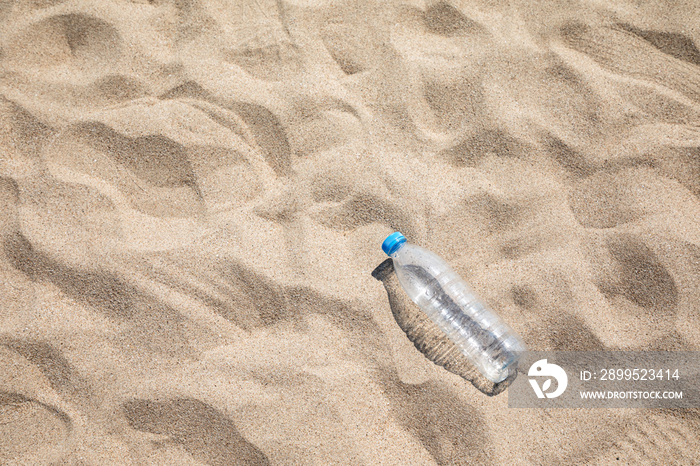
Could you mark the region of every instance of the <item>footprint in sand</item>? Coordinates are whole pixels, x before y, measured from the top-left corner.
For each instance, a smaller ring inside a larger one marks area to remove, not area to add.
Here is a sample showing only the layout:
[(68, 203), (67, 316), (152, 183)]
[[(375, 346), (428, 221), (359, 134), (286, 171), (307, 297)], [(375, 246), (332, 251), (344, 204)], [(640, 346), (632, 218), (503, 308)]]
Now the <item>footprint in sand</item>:
[(237, 464), (266, 465), (270, 463), (265, 454), (243, 437), (233, 422), (222, 413), (210, 406), (198, 400), (189, 398), (181, 398), (164, 401), (158, 401), (134, 399), (122, 404), (123, 413), (131, 427), (136, 430), (168, 436), (172, 441), (181, 446), (198, 461), (211, 465), (226, 465)]
[(45, 71), (52, 68), (66, 73), (99, 74), (110, 68), (111, 64), (120, 57), (122, 46), (122, 38), (116, 28), (100, 18), (82, 13), (67, 13), (42, 19), (23, 28), (17, 35), (5, 39), (4, 61), (12, 67), (23, 70)]
[(0, 340), (0, 460), (4, 462), (14, 460), (21, 464), (35, 464), (48, 460), (59, 461), (66, 453), (70, 447), (75, 429), (71, 416), (65, 411), (66, 405), (62, 398), (72, 393), (71, 383), (75, 381), (74, 373), (63, 370), (69, 367), (58, 351), (51, 349), (50, 345), (2, 336)]

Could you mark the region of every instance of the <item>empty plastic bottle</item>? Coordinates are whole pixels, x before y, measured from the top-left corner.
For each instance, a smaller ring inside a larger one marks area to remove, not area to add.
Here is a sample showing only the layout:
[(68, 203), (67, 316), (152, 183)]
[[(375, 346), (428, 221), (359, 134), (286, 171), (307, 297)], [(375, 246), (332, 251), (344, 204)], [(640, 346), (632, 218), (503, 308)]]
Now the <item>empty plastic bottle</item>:
[(394, 267), (399, 281), (408, 295), (469, 359), (487, 379), (495, 383), (503, 381), (517, 370), (517, 362), (525, 347), (520, 337), (475, 295), (459, 275), (450, 268), (448, 264), (435, 254), (423, 248), (406, 242), (406, 238), (401, 233), (397, 232), (387, 236), (382, 245), (383, 251), (392, 258)]

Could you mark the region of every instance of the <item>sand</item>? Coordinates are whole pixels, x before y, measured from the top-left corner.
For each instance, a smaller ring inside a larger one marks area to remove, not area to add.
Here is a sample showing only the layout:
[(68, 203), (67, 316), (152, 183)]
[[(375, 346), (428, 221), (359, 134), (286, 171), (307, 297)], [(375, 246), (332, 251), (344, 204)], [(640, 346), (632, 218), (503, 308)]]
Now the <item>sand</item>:
[(396, 230), (445, 258), (535, 350), (697, 350), (700, 339), (700, 108), (700, 5), (696, 2), (488, 2), (253, 0), (103, 1), (11, 0), (0, 3), (0, 464), (354, 464), (690, 464), (697, 460), (700, 414), (697, 410), (568, 410), (508, 409), (507, 392), (489, 397), (463, 379), (426, 359), (411, 343), (394, 318), (387, 291), (371, 274), (386, 258), (379, 246), (386, 235)]

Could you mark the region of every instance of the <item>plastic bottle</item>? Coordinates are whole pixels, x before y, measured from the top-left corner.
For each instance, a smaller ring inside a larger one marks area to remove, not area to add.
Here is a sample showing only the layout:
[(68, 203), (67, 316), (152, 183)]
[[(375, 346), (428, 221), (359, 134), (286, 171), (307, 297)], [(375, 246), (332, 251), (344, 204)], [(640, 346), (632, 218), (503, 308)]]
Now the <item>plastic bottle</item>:
[(428, 316), (460, 349), (486, 378), (495, 383), (503, 381), (517, 370), (517, 363), (521, 353), (526, 349), (520, 337), (475, 295), (459, 275), (450, 268), (448, 264), (435, 254), (423, 248), (406, 242), (406, 238), (401, 233), (397, 232), (387, 236), (382, 245), (383, 251), (392, 258), (394, 267), (399, 281), (408, 295)]

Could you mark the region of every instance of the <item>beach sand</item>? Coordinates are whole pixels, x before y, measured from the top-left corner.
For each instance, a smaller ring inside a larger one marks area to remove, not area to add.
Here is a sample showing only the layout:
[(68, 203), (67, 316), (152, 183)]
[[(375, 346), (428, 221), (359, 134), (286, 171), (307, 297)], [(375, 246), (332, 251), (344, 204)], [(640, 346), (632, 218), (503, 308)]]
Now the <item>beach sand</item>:
[(416, 349), (394, 319), (386, 287), (371, 274), (386, 258), (379, 245), (394, 230), (445, 258), (534, 350), (697, 350), (700, 339), (700, 129), (700, 5), (696, 2), (506, 2), (194, 0), (117, 1), (5, 0), (0, 7), (0, 464), (202, 464), (396, 465), (421, 464), (693, 464), (700, 441), (700, 413), (696, 410), (508, 409), (506, 393), (488, 397), (465, 380), (432, 363)]

